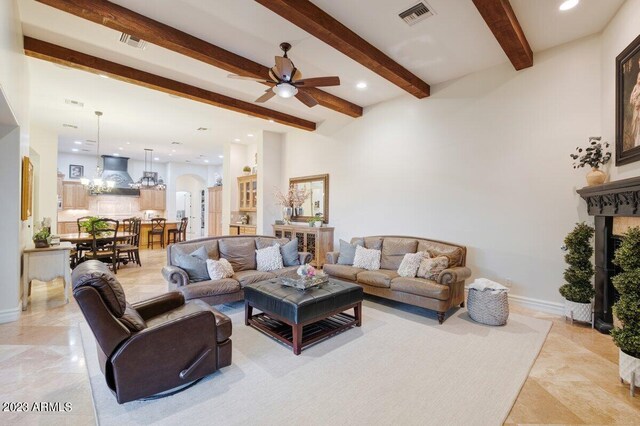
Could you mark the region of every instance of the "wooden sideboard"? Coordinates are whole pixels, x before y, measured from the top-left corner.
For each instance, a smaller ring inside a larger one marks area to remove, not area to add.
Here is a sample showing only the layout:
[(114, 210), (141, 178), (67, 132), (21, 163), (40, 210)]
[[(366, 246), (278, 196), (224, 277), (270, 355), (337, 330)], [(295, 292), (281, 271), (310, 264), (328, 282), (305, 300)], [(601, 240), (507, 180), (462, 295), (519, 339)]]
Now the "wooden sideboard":
[(324, 227), (318, 228), (305, 225), (273, 225), (274, 235), (279, 238), (298, 238), (298, 251), (309, 252), (312, 256), (311, 264), (316, 267), (321, 268), (325, 261), (326, 253), (333, 251), (334, 231), (334, 227)]

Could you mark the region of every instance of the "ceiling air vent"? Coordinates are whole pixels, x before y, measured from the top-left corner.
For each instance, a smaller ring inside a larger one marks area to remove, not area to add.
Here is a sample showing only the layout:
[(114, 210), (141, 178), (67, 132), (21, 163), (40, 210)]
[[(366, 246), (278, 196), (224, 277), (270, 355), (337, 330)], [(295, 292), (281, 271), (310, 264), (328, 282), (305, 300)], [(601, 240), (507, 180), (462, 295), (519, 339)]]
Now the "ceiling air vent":
[(423, 2), (419, 3), (400, 13), (399, 12), (399, 17), (406, 23), (410, 26), (412, 26), (425, 19), (429, 17), (434, 15), (433, 10)]
[(141, 39), (131, 35), (124, 33), (122, 33), (120, 39), (121, 42), (133, 47), (136, 48), (144, 50), (147, 46), (147, 42)]
[(83, 108), (85, 103), (70, 99), (65, 99), (65, 104), (66, 104)]
[(78, 129), (78, 126), (71, 124), (63, 123), (62, 126), (66, 128), (69, 128)]
[(174, 141), (170, 143), (173, 145), (182, 145), (182, 142)]

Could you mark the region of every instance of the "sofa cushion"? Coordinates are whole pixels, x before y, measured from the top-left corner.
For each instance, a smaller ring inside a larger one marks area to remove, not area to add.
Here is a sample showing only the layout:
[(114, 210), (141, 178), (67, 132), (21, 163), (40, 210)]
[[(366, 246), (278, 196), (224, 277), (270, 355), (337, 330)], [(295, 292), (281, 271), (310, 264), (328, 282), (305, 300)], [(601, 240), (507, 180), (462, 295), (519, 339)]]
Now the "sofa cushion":
[(300, 264), (300, 258), (298, 248), (299, 243), (297, 238), (295, 238), (290, 241), (280, 246), (280, 251), (284, 267), (299, 266)]
[(382, 244), (381, 269), (397, 270), (399, 267), (406, 253), (416, 253), (417, 243), (416, 239), (394, 238), (385, 238)]
[(241, 286), (237, 280), (229, 278), (218, 280), (213, 280), (203, 281), (196, 283), (192, 283), (185, 286), (178, 287), (177, 290), (183, 294), (186, 300), (202, 298), (213, 296), (235, 293), (241, 291)]
[(449, 263), (449, 259), (445, 256), (440, 256), (433, 258), (426, 258), (421, 261), (418, 271), (417, 276), (429, 280), (436, 280), (440, 273), (448, 267)]
[(283, 268), (283, 263), (282, 256), (280, 252), (280, 246), (277, 242), (275, 245), (268, 247), (262, 249), (256, 250), (256, 258), (257, 270), (262, 272), (266, 272), (275, 270)]
[(126, 300), (124, 291), (114, 274), (110, 272), (108, 266), (97, 260), (90, 260), (80, 264), (72, 271), (73, 291), (83, 286), (91, 286), (99, 293), (102, 300), (114, 316), (118, 317), (122, 316), (126, 309)]
[(223, 258), (218, 260), (210, 259), (206, 259), (207, 269), (208, 273), (211, 280), (219, 280), (224, 278), (228, 278), (232, 277), (234, 273), (233, 269), (231, 265), (226, 259)]
[(175, 319), (180, 318), (195, 313), (202, 312), (205, 310), (209, 310), (214, 315), (216, 322), (216, 332), (217, 330), (216, 341), (221, 342), (229, 338), (231, 335), (232, 328), (230, 319), (225, 315), (216, 310), (203, 301), (199, 300), (190, 300), (179, 308), (171, 310), (148, 320), (147, 325), (151, 327), (165, 323)]
[(258, 250), (270, 247), (276, 244), (280, 244), (282, 246), (288, 243), (290, 239), (284, 238), (276, 238), (260, 237), (255, 238), (256, 249)]
[(374, 287), (389, 288), (390, 286), (391, 280), (399, 276), (396, 271), (380, 269), (375, 271), (364, 271), (357, 274), (357, 282), (363, 284), (369, 285)]
[(369, 270), (376, 270), (380, 269), (380, 262), (381, 254), (380, 250), (372, 249), (368, 249), (357, 245), (353, 266), (359, 268), (363, 268)]
[(424, 252), (418, 252), (416, 253), (409, 253), (405, 254), (400, 265), (398, 269), (398, 275), (405, 277), (409, 277), (411, 278), (416, 276), (420, 265), (424, 258), (426, 253), (426, 257), (430, 257), (428, 253)]
[(354, 243), (349, 243), (341, 239), (340, 238), (339, 243), (340, 247), (337, 263), (343, 265), (353, 265), (357, 246), (364, 246), (364, 240), (358, 240)]
[(255, 247), (255, 238), (228, 238), (219, 240), (218, 247), (221, 257), (227, 259), (231, 264), (235, 272), (250, 270), (256, 270)]
[(329, 264), (325, 263), (323, 266), (323, 272), (333, 277), (345, 279), (352, 281), (356, 281), (358, 272), (359, 273), (366, 270), (362, 268), (357, 268), (349, 265)]
[(244, 271), (239, 271), (234, 274), (233, 279), (237, 280), (242, 288), (249, 284), (257, 282), (271, 279), (277, 276), (272, 272), (265, 272), (254, 270), (242, 270)]
[(208, 255), (207, 257), (215, 260), (219, 259), (218, 239), (209, 239), (202, 241), (197, 240), (170, 245), (171, 261), (171, 265), (177, 265), (177, 256), (182, 255), (189, 254), (202, 247), (205, 247)]
[(427, 251), (432, 257), (445, 256), (449, 258), (449, 267), (453, 267), (462, 266), (463, 256), (464, 253), (462, 248), (448, 244), (425, 240), (418, 241), (417, 251)]
[(208, 259), (208, 252), (204, 246), (189, 254), (182, 254), (177, 256), (177, 265), (187, 273), (190, 282), (196, 282), (208, 280), (210, 279), (207, 268), (206, 260)]
[(440, 300), (447, 300), (449, 297), (450, 290), (448, 286), (437, 284), (436, 282), (420, 278), (413, 278), (399, 277), (391, 280), (391, 290), (417, 295)]

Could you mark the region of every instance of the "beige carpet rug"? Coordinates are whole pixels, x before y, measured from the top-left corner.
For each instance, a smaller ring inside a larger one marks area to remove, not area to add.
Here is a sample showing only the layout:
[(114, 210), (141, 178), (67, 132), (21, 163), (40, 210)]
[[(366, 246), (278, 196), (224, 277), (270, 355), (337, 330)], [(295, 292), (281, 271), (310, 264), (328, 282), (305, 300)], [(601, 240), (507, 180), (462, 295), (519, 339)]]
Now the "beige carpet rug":
[(233, 364), (182, 393), (164, 399), (119, 405), (106, 385), (98, 366), (93, 335), (85, 323), (81, 324), (82, 337), (98, 421), (102, 425), (160, 424), (173, 425), (210, 425), (249, 424), (256, 425), (297, 424), (408, 425), (500, 425), (505, 420), (544, 342), (551, 325), (548, 321), (513, 314), (505, 327), (484, 326), (471, 321), (465, 309), (458, 310), (441, 326), (429, 311), (375, 299), (364, 301), (363, 327), (352, 329), (303, 351), (300, 356), (295, 356), (289, 348), (243, 324), (243, 304), (235, 304), (222, 308), (233, 319)]

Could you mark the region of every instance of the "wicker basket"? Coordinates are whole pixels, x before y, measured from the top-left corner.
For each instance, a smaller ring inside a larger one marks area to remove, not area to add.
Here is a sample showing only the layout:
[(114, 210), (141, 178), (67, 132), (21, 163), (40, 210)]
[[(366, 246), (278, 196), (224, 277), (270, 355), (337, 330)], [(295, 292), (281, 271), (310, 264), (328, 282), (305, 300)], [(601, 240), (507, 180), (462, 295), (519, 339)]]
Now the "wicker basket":
[(509, 316), (508, 293), (504, 291), (503, 292), (493, 293), (489, 290), (485, 291), (479, 291), (471, 288), (468, 293), (468, 298), (467, 302), (469, 315), (475, 321), (484, 324), (498, 326), (506, 324)]

